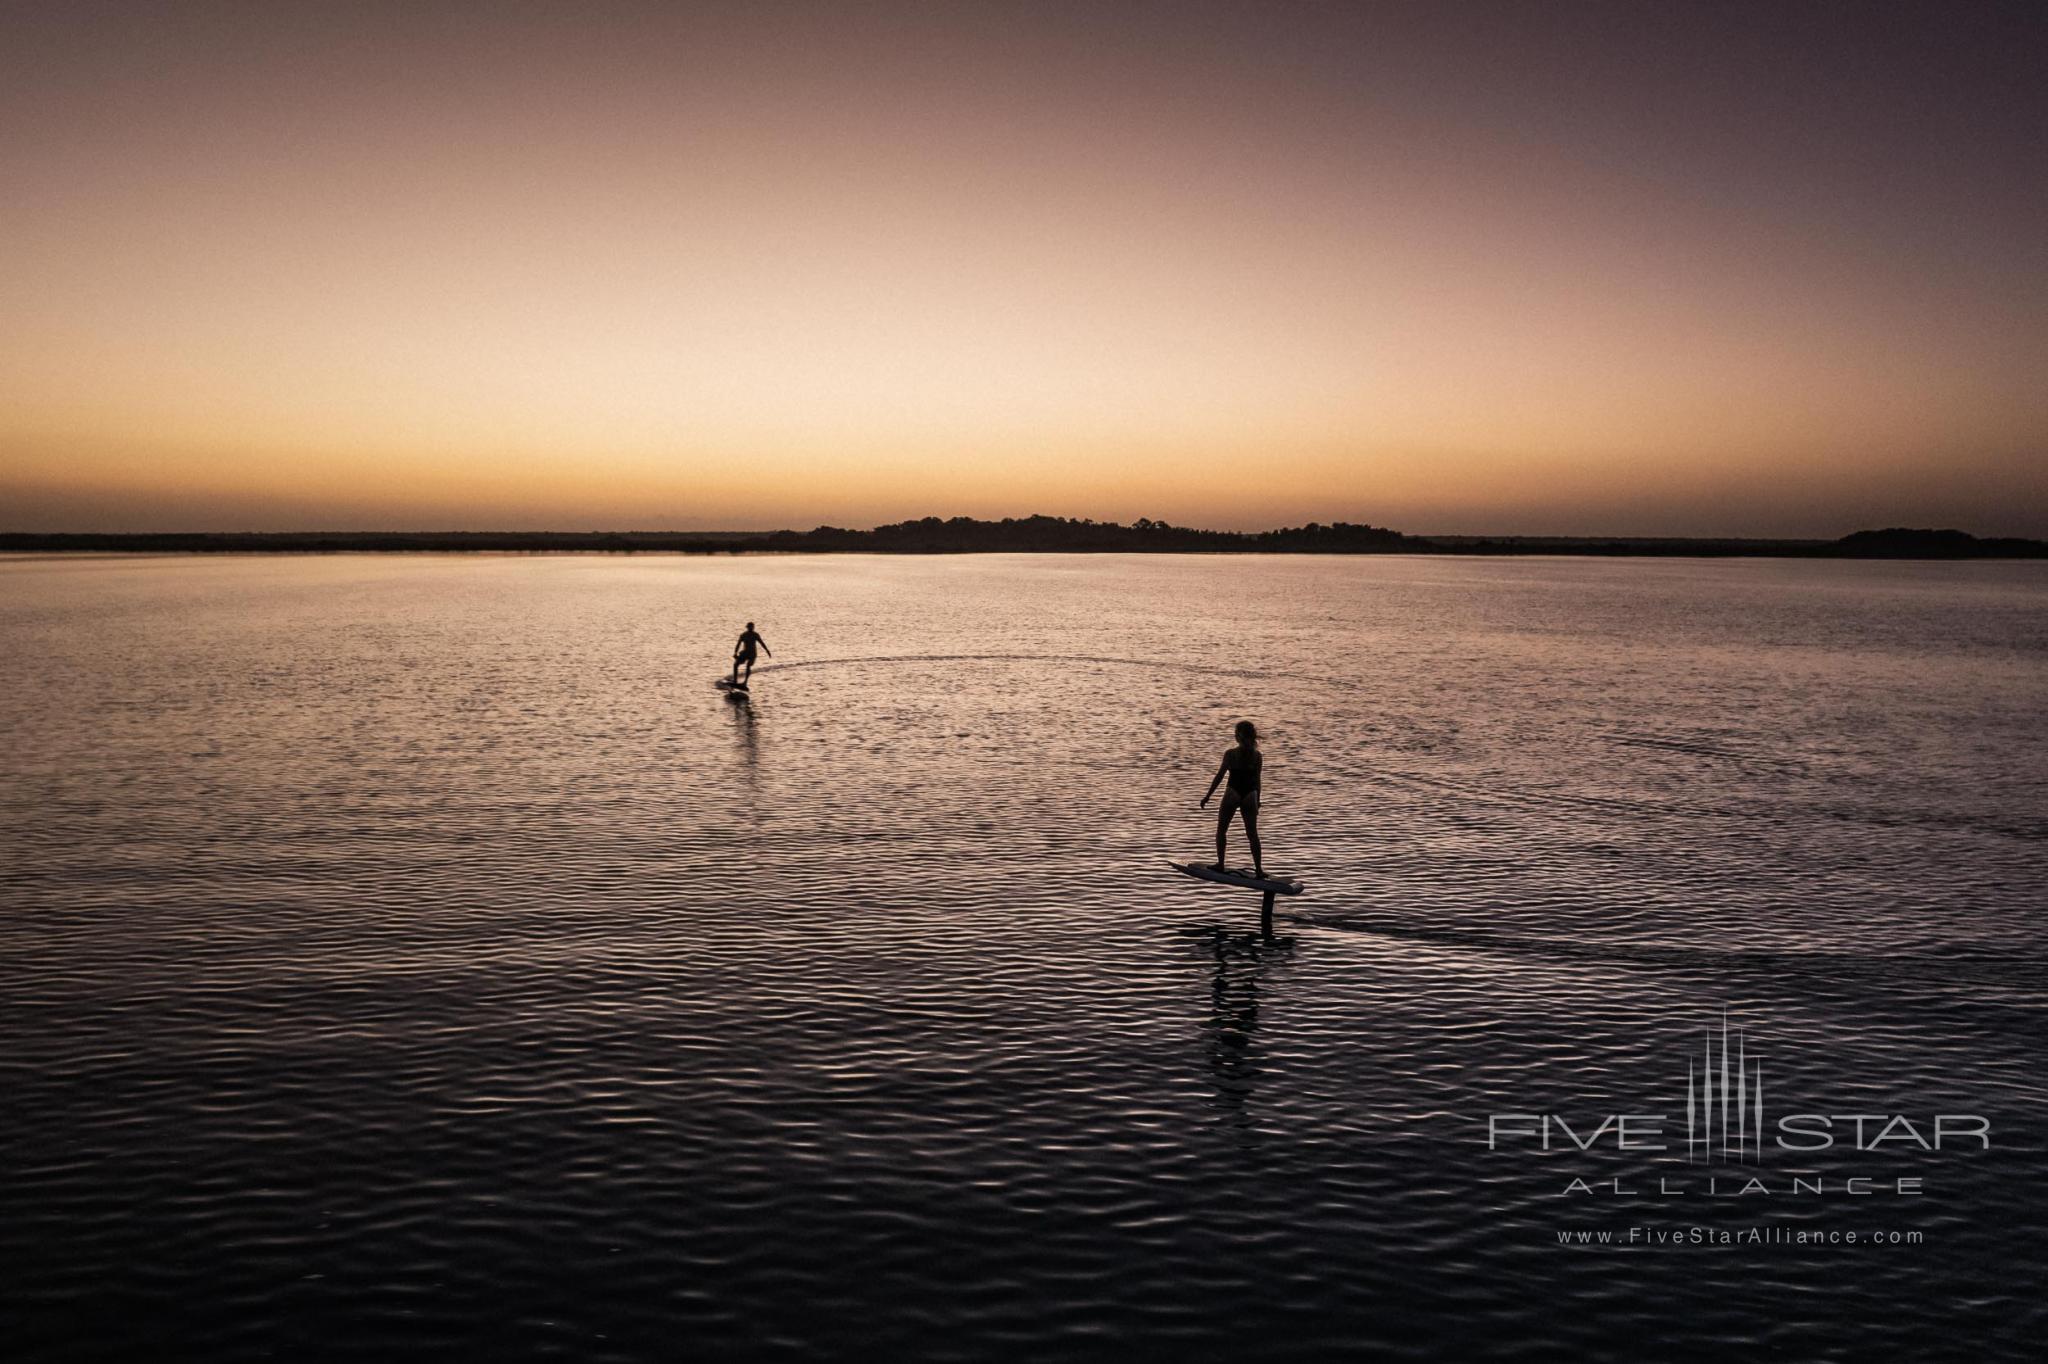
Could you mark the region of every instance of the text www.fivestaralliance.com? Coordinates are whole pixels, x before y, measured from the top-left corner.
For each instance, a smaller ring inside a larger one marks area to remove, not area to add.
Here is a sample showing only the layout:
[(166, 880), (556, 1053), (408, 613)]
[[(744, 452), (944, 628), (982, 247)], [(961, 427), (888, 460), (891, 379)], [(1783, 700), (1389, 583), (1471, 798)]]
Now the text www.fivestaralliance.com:
[(1925, 1233), (1917, 1230), (1839, 1230), (1762, 1227), (1721, 1228), (1698, 1226), (1662, 1228), (1632, 1226), (1624, 1229), (1557, 1230), (1556, 1244), (1572, 1247), (1631, 1249), (1762, 1246), (1825, 1247), (1870, 1247), (1918, 1245), (1925, 1241)]

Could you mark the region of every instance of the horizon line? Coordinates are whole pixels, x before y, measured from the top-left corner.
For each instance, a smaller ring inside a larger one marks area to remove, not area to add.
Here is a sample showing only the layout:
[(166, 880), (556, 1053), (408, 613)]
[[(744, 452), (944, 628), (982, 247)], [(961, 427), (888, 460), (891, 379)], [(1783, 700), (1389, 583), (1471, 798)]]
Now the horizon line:
[(1182, 526), (1142, 516), (1128, 523), (1034, 513), (997, 519), (928, 515), (861, 528), (821, 524), (812, 528), (685, 530), (639, 529), (383, 529), (68, 531), (0, 531), (0, 550), (119, 548), (124, 545), (201, 549), (246, 544), (279, 548), (433, 548), (419, 541), (452, 542), (454, 547), (520, 547), (610, 548), (605, 542), (673, 541), (707, 549), (906, 549), (923, 552), (997, 550), (1031, 552), (1232, 548), (1278, 552), (1379, 552), (1461, 550), (1516, 546), (1594, 549), (1859, 549), (1924, 557), (1972, 557), (2014, 550), (2022, 557), (2048, 557), (2048, 541), (2019, 536), (1980, 535), (1952, 527), (1869, 526), (1835, 536), (1458, 533), (1413, 534), (1367, 523), (1314, 521), (1253, 531)]

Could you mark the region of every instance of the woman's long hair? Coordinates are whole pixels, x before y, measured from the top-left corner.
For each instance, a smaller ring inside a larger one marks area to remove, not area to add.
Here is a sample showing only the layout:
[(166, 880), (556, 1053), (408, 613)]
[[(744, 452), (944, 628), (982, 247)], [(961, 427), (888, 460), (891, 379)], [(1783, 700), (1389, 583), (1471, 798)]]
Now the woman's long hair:
[(1256, 728), (1250, 720), (1240, 720), (1235, 727), (1235, 736), (1240, 745), (1257, 748), (1258, 740), (1258, 734)]

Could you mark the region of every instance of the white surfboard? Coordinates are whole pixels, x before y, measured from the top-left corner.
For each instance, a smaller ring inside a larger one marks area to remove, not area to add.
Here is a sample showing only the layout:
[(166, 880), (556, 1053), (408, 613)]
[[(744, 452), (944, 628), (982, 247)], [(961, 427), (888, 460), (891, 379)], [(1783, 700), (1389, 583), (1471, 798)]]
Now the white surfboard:
[(747, 684), (742, 682), (736, 682), (729, 678), (720, 678), (715, 681), (714, 685), (720, 690), (742, 694), (746, 694), (749, 690)]
[(1221, 884), (1234, 885), (1284, 895), (1297, 895), (1303, 893), (1303, 883), (1289, 878), (1273, 876), (1259, 877), (1245, 869), (1216, 870), (1211, 864), (1183, 863), (1169, 861), (1168, 865), (1188, 876)]

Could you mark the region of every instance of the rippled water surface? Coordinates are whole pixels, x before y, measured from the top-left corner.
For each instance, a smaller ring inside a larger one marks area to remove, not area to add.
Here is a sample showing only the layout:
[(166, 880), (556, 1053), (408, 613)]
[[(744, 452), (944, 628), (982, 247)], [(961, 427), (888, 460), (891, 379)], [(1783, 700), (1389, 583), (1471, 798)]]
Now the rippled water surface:
[[(2048, 991), (2048, 574), (2041, 565), (1159, 557), (768, 558), (371, 557), (21, 560), (0, 565), (0, 718), (6, 745), (0, 949), (0, 1233), (13, 1358), (1228, 1358), (2030, 1358), (2048, 1321), (2043, 1057)], [(1988, 1114), (1994, 1142), (1728, 1157), (1488, 1143), (1488, 1114), (1664, 1113), (1682, 1128), (1688, 1081), (1724, 1017), (1763, 1079), (1765, 1114)], [(1181, 878), (1164, 861), (1204, 854), (1211, 816), (1194, 808), (1238, 717), (1266, 732), (1268, 863), (1307, 881), (1262, 939), (1257, 894)], [(1559, 1245), (1561, 1231), (1858, 1231), (1862, 1245)], [(774, 648), (743, 705), (711, 687), (747, 618)], [(1840, 1193), (1852, 1178), (1925, 1180), (1921, 1195)]]

